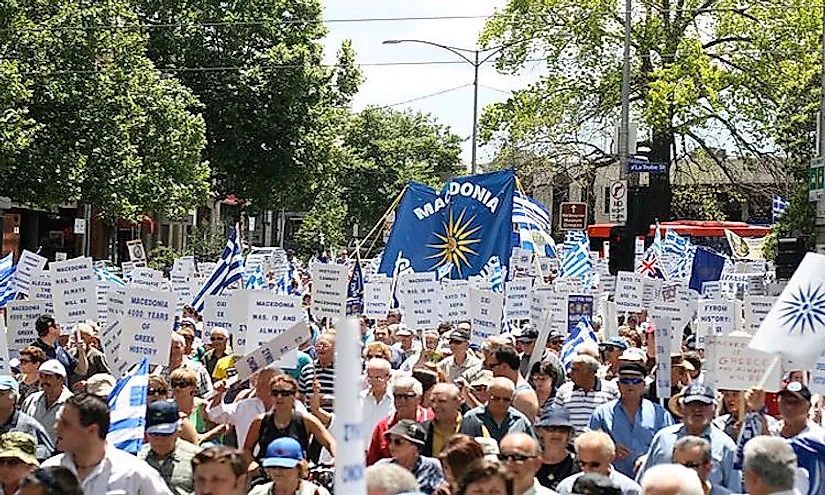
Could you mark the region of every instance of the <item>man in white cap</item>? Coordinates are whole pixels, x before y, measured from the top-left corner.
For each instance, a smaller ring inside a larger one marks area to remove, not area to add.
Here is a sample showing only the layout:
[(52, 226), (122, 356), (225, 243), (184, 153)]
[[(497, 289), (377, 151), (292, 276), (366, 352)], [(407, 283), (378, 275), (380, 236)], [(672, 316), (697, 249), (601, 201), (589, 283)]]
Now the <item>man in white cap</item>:
[(57, 437), (55, 427), (58, 414), (65, 401), (73, 395), (66, 387), (66, 371), (62, 364), (56, 359), (50, 359), (39, 366), (39, 379), (42, 390), (27, 397), (21, 408), (23, 412), (31, 416), (41, 424), (49, 434), (54, 443)]

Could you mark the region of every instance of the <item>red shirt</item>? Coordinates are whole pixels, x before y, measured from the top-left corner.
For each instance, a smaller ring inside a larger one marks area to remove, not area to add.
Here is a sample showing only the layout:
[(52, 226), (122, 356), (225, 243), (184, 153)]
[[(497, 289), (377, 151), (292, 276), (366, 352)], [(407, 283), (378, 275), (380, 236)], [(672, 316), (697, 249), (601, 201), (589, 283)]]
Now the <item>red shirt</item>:
[[(397, 413), (394, 412), (380, 420), (374, 428), (366, 458), (366, 465), (369, 466), (384, 458), (390, 458), (389, 443), (388, 439), (384, 433), (398, 422)], [(420, 423), (434, 419), (434, 415), (431, 410), (418, 406), (416, 413), (416, 422)]]

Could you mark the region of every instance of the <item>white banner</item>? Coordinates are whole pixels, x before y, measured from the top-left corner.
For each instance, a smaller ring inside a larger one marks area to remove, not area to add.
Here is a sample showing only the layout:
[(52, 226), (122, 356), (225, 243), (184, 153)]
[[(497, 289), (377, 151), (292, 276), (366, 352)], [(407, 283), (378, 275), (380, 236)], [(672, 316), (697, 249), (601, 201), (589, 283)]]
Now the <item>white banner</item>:
[(413, 277), (406, 280), (403, 293), (399, 298), (404, 312), (404, 320), (409, 328), (416, 329), (436, 328), (440, 322), (439, 318), (441, 302), (443, 298), (441, 284), (434, 280), (429, 280), (419, 277)]
[(759, 296), (749, 295), (744, 297), (744, 331), (752, 335), (756, 333), (762, 323), (773, 305), (778, 299), (778, 297), (772, 296)]
[(381, 319), (385, 318), (390, 308), (392, 296), (391, 287), (392, 280), (386, 277), (372, 276), (369, 281), (364, 283), (364, 314), (371, 319)]
[(247, 330), (247, 350), (257, 349), (292, 327), (301, 321), (302, 301), (300, 296), (277, 295), (267, 290), (252, 290), (247, 292), (248, 301)]
[(530, 319), (532, 292), (533, 279), (518, 279), (507, 282), (505, 286), (506, 300), (506, 311), (508, 320), (515, 320)]
[(41, 272), (41, 274), (32, 278), (30, 285), (31, 287), (30, 300), (34, 301), (43, 302), (45, 313), (53, 314), (54, 310), (51, 285), (51, 280), (47, 272)]
[(17, 355), (21, 349), (32, 344), (38, 337), (35, 327), (35, 322), (44, 312), (44, 306), (41, 302), (17, 300), (9, 302), (6, 307), (8, 313), (7, 346), (9, 352), (13, 355)]
[[(708, 377), (717, 389), (734, 390), (745, 390), (758, 384), (772, 364), (774, 355), (749, 348), (750, 336), (708, 335), (706, 356)], [(775, 366), (768, 380), (764, 382), (764, 390), (771, 392), (777, 392), (780, 388), (782, 376), (781, 366)]]
[(442, 316), (442, 320), (453, 323), (469, 320), (469, 304), (468, 297), (469, 283), (465, 280), (452, 280), (446, 279), (442, 281), (443, 295), (443, 302), (441, 312)]
[(626, 272), (620, 271), (617, 275), (615, 301), (617, 310), (621, 313), (626, 312), (636, 312), (643, 309), (643, 303), (644, 283), (640, 275), (632, 272)]
[(499, 335), (501, 331), (503, 303), (503, 294), (479, 290), (470, 288), (468, 292), (468, 297), (472, 330), (472, 342), (480, 345), (484, 339), (494, 335)]
[(656, 326), (655, 334), (656, 354), (656, 374), (655, 372), (657, 394), (659, 398), (670, 398), (672, 387), (671, 374), (671, 362), (670, 357), (672, 349), (672, 328), (670, 319), (666, 317), (653, 318)]
[(97, 313), (96, 276), (93, 271), (91, 258), (77, 258), (59, 262), (51, 262), (49, 272), (52, 283), (52, 293), (56, 319), (61, 325), (63, 332), (70, 332), (73, 325), (88, 320), (97, 321)]
[(155, 291), (127, 286), (126, 293), (126, 314), (120, 317), (122, 333), (120, 357), (131, 366), (139, 361), (145, 356), (149, 358), (152, 364), (168, 365), (169, 352), (177, 299), (177, 295), (167, 291)]
[[(234, 332), (235, 328), (230, 309), (232, 295), (217, 295), (215, 296), (206, 296), (204, 299), (203, 324), (203, 334), (202, 338), (205, 343), (210, 343), (211, 331), (214, 328), (224, 328), (231, 336)], [(233, 350), (236, 351), (233, 344)]]
[(236, 360), (235, 365), (238, 381), (244, 381), (255, 373), (267, 367), (295, 367), (294, 363), (290, 366), (287, 362), (290, 354), (297, 356), (296, 350), (301, 343), (307, 339), (310, 334), (310, 328), (304, 323), (299, 323), (294, 325), (262, 345), (258, 347), (252, 352)]
[(346, 266), (336, 264), (314, 263), (312, 267), (312, 311), (315, 317), (320, 319), (327, 316), (333, 324), (338, 320), (344, 318), (346, 314), (346, 306), (348, 279), (348, 270)]
[(31, 295), (31, 282), (33, 278), (39, 276), (48, 260), (44, 257), (32, 252), (28, 250), (24, 250), (19, 259), (15, 273), (15, 288), (19, 294), (27, 295)]

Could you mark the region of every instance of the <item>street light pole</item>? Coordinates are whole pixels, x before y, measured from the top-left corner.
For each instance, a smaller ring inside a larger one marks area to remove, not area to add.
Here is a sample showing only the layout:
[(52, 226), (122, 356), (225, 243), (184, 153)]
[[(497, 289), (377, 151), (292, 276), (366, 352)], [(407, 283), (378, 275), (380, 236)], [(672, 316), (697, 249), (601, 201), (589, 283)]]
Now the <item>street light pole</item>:
[(477, 169), (477, 144), (478, 122), (478, 93), (479, 87), (478, 83), (479, 79), (479, 51), (475, 50), (474, 75), (474, 81), (473, 85), (474, 89), (473, 112), (472, 146), (471, 169), (471, 173), (476, 175)]

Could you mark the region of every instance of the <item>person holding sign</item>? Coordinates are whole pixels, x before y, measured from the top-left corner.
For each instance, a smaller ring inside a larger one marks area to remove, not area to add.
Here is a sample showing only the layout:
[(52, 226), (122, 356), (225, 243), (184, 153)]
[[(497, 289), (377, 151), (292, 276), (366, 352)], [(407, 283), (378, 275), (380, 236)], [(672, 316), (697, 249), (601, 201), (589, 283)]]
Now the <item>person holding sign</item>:
[(771, 435), (789, 439), (810, 432), (823, 432), (823, 428), (809, 419), (809, 413), (811, 406), (812, 394), (807, 386), (799, 382), (793, 381), (785, 384), (779, 394), (778, 400), (781, 419), (769, 427)]

